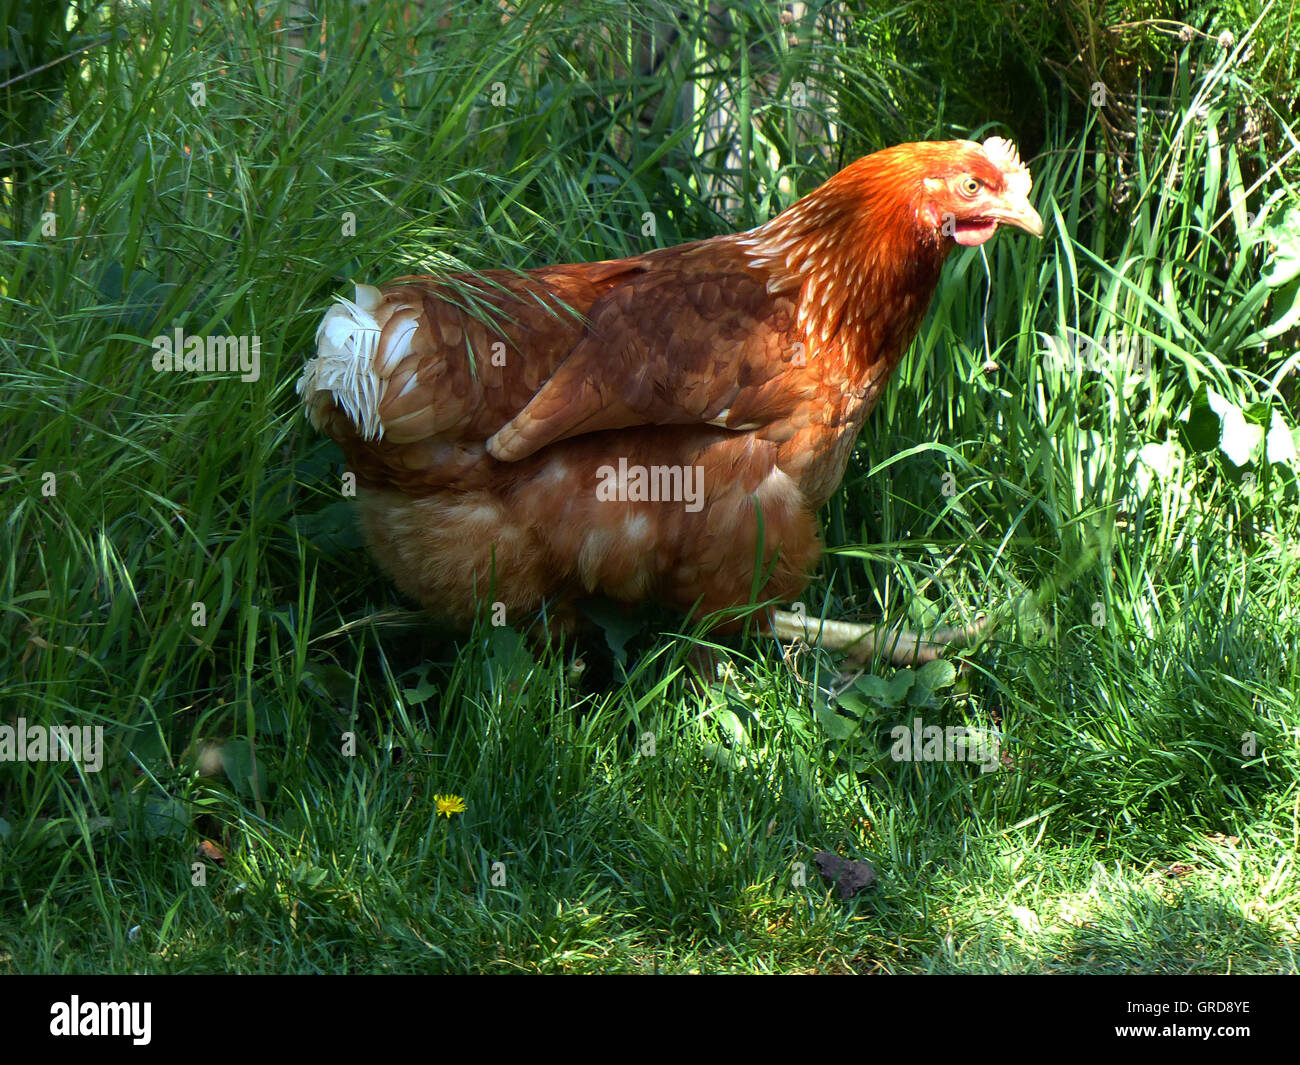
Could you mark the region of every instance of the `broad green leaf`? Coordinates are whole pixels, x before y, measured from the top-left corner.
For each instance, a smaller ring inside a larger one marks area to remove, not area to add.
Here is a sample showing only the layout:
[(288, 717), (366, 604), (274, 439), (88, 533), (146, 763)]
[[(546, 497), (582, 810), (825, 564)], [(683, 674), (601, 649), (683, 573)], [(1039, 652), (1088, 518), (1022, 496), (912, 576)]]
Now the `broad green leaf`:
[(1290, 330), (1300, 324), (1300, 279), (1296, 279), (1275, 292), (1272, 298), (1276, 313), (1272, 320), (1263, 328), (1243, 342), (1244, 344), (1272, 339)]
[(363, 546), (363, 540), (352, 504), (346, 501), (336, 501), (313, 513), (293, 518), (294, 529), (312, 546), (327, 556), (354, 559), (354, 553)]
[(855, 717), (860, 718), (870, 713), (874, 714), (876, 708), (868, 706), (866, 700), (859, 692), (849, 689), (836, 696), (836, 702), (840, 711), (848, 713)]
[(1300, 205), (1291, 203), (1277, 219), (1264, 226), (1262, 233), (1264, 239), (1273, 251), (1270, 259), (1262, 272), (1263, 279), (1271, 288), (1278, 288), (1300, 278)]
[(189, 813), (185, 804), (178, 799), (168, 796), (148, 798), (144, 807), (144, 832), (147, 839), (154, 840), (162, 838), (182, 839), (190, 823)]
[(626, 644), (643, 628), (643, 619), (618, 604), (604, 599), (593, 599), (582, 603), (581, 610), (585, 616), (599, 626), (604, 635), (606, 643), (619, 665), (627, 665)]
[(1194, 451), (1203, 452), (1213, 450), (1219, 443), (1221, 432), (1221, 420), (1219, 414), (1212, 407), (1206, 386), (1202, 383), (1198, 387), (1192, 400), (1189, 415), (1185, 425), (1185, 432), (1187, 443)]
[(425, 666), (420, 669), (417, 682), (414, 687), (401, 689), (403, 698), (408, 705), (414, 705), (422, 703), (439, 693), (439, 687), (429, 679), (429, 667)]
[(309, 662), (304, 665), (301, 680), (303, 686), (316, 695), (328, 701), (345, 705), (350, 702), (355, 688), (355, 680), (351, 673), (334, 664), (313, 662)]
[(839, 714), (822, 700), (818, 700), (814, 707), (814, 714), (829, 737), (835, 740), (846, 740), (853, 735), (856, 729), (855, 723)]
[(905, 699), (915, 680), (916, 675), (909, 667), (898, 671), (888, 683), (888, 689), (890, 705), (900, 705)]
[(1292, 430), (1288, 427), (1278, 411), (1274, 410), (1272, 414), (1272, 420), (1266, 439), (1266, 458), (1269, 463), (1285, 463), (1297, 460), (1298, 455)]
[(1222, 420), (1222, 434), (1220, 444), (1221, 449), (1234, 464), (1240, 467), (1248, 464), (1255, 449), (1263, 439), (1264, 431), (1262, 427), (1248, 422), (1240, 409), (1230, 405), (1224, 412)]
[[(898, 700), (892, 694), (889, 682), (877, 675), (867, 674), (855, 680), (855, 688), (864, 695), (882, 706), (894, 706)], [(841, 701), (850, 693), (846, 692), (840, 697)]]
[(221, 755), (222, 768), (238, 794), (255, 797), (265, 799), (265, 784), (250, 743), (245, 739), (231, 739), (222, 744)]
[(944, 659), (936, 659), (926, 663), (917, 671), (916, 682), (918, 687), (923, 687), (932, 692), (952, 685), (956, 678), (956, 669), (952, 663)]

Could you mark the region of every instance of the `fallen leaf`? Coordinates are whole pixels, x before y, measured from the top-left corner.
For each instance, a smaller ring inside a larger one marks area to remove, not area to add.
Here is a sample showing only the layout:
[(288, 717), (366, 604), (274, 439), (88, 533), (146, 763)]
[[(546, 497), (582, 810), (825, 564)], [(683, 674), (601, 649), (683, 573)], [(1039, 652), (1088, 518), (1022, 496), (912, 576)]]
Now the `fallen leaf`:
[(226, 859), (226, 855), (220, 846), (213, 842), (208, 840), (202, 840), (197, 848), (201, 857), (219, 863), (224, 863)]

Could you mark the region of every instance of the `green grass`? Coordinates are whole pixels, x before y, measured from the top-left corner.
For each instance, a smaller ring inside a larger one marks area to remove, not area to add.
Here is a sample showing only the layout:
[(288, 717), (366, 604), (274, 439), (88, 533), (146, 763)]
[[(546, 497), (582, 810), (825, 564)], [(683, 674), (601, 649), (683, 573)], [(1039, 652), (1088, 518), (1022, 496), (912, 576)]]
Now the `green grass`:
[[(17, 972), (1296, 972), (1300, 932), (1300, 520), (1295, 459), (1269, 460), (1297, 422), (1296, 287), (1281, 264), (1300, 253), (1295, 132), (1266, 143), (1239, 136), (1242, 112), (1269, 108), (1244, 64), (1199, 36), (1143, 83), (1138, 133), (1123, 161), (1109, 154), (1095, 116), (1062, 103), (1045, 130), (996, 130), (1047, 145), (1031, 163), (1046, 239), (1011, 233), (953, 257), (920, 339), (871, 420), (842, 489), (823, 515), (828, 553), (807, 611), (947, 625), (987, 608), (1001, 623), (951, 683), (922, 684), (880, 664), (854, 680), (825, 652), (733, 640), (726, 684), (699, 685), (686, 665), (700, 626), (659, 617), (578, 647), (539, 648), (485, 618), (470, 635), (442, 632), (400, 600), (365, 557), (341, 491), (342, 456), (301, 418), (293, 387), (327, 302), (352, 279), (614, 257), (753, 225), (808, 191), (853, 152), (914, 136), (986, 136), (978, 126), (919, 128), (894, 105), (882, 33), (856, 33), (843, 45), (777, 25), (774, 6), (738, 7), (724, 34), (693, 6), (652, 74), (638, 51), (658, 9), (593, 0), (579, 8), (534, 3), (504, 22), (496, 5), (466, 9), (449, 24), (391, 6), (326, 4), (299, 25), (284, 4), (87, 7), (59, 49), (87, 48), (59, 87), (4, 99), (25, 125), (24, 151), (0, 159), (0, 424), (6, 544), (0, 581), (0, 721), (103, 725), (104, 769), (0, 761), (0, 971)], [(259, 337), (260, 377), (153, 371), (151, 339), (179, 327), (187, 333)], [(890, 729), (915, 717), (996, 738), (999, 767), (890, 760)], [(873, 862), (877, 886), (844, 903), (820, 880), (812, 856), (822, 849)], [(1208, 392), (1254, 446), (1239, 467)], [(1143, 354), (1137, 367), (1086, 348), (1082, 339)], [(465, 813), (439, 818), (435, 795), (463, 797)]]

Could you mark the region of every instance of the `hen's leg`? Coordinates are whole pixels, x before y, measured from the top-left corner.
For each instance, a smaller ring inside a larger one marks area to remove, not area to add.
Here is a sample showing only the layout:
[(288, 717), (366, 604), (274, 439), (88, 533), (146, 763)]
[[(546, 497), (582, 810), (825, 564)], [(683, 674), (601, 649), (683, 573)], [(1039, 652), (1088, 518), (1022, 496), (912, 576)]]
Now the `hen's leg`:
[(772, 613), (771, 632), (777, 640), (786, 641), (798, 639), (834, 651), (843, 651), (854, 666), (858, 666), (883, 651), (896, 666), (923, 663), (939, 657), (952, 646), (963, 646), (975, 641), (989, 628), (990, 618), (985, 616), (968, 625), (934, 631), (925, 639), (910, 631), (884, 624), (865, 624), (817, 618), (775, 609)]

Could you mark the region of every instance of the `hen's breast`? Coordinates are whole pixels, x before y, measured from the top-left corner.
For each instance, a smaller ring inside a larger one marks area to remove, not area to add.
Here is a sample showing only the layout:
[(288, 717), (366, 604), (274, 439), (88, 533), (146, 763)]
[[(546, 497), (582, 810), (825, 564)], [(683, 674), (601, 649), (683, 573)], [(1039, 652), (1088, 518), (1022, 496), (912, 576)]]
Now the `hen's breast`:
[(686, 610), (715, 611), (747, 602), (757, 567), (770, 575), (759, 594), (788, 600), (799, 595), (820, 552), (813, 513), (799, 484), (778, 465), (780, 445), (714, 427), (654, 427), (591, 435), (560, 442), (523, 461), (497, 467), (498, 475), (470, 490), (442, 491), (418, 497), (391, 490), (363, 492), (364, 524), (375, 556), (401, 588), (436, 612), (467, 621), (481, 602), (501, 602), (512, 619), (547, 602), (562, 614), (580, 597), (595, 594), (630, 602), (652, 599)]

